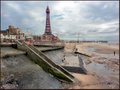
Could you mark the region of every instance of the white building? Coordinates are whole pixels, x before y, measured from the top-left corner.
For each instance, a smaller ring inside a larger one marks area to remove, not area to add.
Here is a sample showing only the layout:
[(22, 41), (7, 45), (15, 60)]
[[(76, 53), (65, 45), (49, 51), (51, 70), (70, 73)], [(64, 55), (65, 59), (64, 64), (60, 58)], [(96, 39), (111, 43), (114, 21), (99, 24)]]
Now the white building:
[(5, 30), (1, 30), (0, 33), (0, 39), (1, 37), (0, 41), (3, 42), (14, 42), (16, 40), (25, 40), (25, 37), (23, 32), (18, 28), (14, 28), (13, 26), (9, 26), (9, 28)]

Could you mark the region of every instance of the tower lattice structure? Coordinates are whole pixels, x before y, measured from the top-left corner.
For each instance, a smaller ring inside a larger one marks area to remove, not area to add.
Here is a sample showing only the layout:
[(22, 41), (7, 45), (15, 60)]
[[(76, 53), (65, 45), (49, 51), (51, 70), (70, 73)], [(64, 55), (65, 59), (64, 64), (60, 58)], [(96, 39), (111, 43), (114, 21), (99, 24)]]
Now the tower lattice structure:
[(51, 30), (50, 19), (50, 10), (48, 6), (47, 5), (46, 14), (46, 23), (45, 30), (44, 34), (51, 35), (52, 34)]

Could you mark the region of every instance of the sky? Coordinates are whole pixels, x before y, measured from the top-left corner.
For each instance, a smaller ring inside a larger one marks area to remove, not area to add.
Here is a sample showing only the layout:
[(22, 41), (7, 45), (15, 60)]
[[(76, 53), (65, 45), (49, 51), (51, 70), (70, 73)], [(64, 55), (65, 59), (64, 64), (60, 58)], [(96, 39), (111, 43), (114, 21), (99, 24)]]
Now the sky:
[(119, 1), (1, 1), (1, 30), (6, 30), (10, 24), (11, 25), (12, 25), (19, 28), (23, 31), (25, 32), (29, 32), (36, 35), (41, 35), (44, 33), (45, 29), (46, 12), (45, 12), (47, 5), (49, 6), (50, 10), (50, 15), (51, 29), (53, 34), (58, 36), (60, 39), (69, 40), (103, 40), (112, 41), (114, 42), (119, 41)]

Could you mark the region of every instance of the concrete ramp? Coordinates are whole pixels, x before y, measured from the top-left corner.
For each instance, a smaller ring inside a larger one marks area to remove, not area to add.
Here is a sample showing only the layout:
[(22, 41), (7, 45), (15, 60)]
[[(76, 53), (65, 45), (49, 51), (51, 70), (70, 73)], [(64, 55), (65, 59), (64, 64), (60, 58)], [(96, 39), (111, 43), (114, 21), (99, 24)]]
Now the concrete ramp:
[(69, 72), (59, 65), (56, 64), (51, 60), (43, 53), (37, 49), (33, 46), (31, 45), (32, 46), (28, 46), (35, 51), (37, 53), (49, 63), (53, 66), (61, 71), (68, 76), (72, 78), (74, 78), (73, 75), (72, 76)]
[(53, 62), (46, 56), (41, 52), (38, 50), (33, 46), (29, 46), (24, 43), (23, 44), (18, 41), (17, 42), (17, 48), (22, 50), (26, 51), (28, 55), (31, 59), (32, 60), (37, 64), (43, 68), (43, 70), (44, 70), (49, 73), (56, 77), (57, 78), (63, 81), (72, 82), (74, 82), (74, 77), (66, 70), (62, 67), (58, 65), (57, 65)]

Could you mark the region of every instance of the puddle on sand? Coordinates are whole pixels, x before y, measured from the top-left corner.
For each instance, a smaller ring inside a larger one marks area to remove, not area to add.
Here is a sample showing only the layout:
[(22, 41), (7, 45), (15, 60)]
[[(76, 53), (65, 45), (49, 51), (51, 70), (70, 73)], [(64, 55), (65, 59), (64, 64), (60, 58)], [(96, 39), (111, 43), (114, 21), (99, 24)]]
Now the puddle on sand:
[[(99, 76), (108, 77), (109, 76), (113, 76), (118, 78), (119, 76), (119, 71), (116, 71), (115, 69), (115, 71), (111, 69), (111, 68), (106, 65), (108, 64), (103, 64), (105, 63), (101, 64), (97, 63), (93, 61), (90, 63), (86, 65), (85, 62), (86, 60), (87, 62), (87, 57), (86, 57), (82, 55), (80, 55), (83, 61), (84, 65), (85, 69), (86, 68), (88, 72), (95, 73)], [(106, 58), (106, 60), (107, 60), (107, 59)]]
[(105, 68), (105, 64), (100, 64), (93, 62), (89, 64), (85, 67), (88, 69), (88, 70), (94, 73), (97, 73), (99, 75), (106, 75), (111, 73), (113, 72), (109, 72), (109, 70), (106, 66)]
[(84, 51), (90, 53), (95, 51), (95, 48), (91, 48), (93, 47), (89, 48), (91, 47), (83, 49), (86, 50)]

